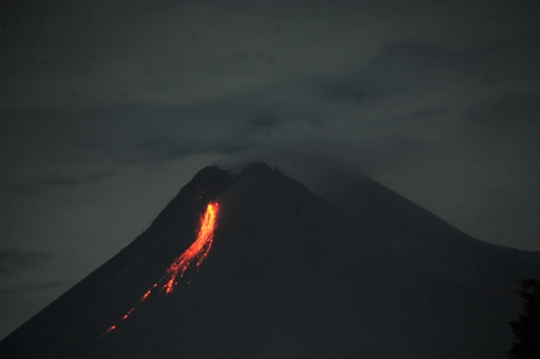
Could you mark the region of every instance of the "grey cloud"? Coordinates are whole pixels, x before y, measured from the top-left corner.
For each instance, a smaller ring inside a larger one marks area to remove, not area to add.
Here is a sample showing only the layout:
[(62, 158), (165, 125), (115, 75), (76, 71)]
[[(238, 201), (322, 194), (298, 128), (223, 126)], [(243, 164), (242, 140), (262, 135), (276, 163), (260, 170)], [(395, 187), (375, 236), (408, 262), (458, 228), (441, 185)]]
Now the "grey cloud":
[(72, 186), (77, 185), (84, 184), (96, 181), (116, 174), (116, 171), (111, 170), (99, 173), (92, 173), (85, 176), (71, 177), (63, 177), (51, 178), (47, 179), (42, 182), (44, 185), (65, 186)]
[(7, 192), (15, 192), (26, 191), (31, 190), (35, 188), (33, 185), (26, 183), (15, 183), (11, 184), (7, 184), (2, 186), (0, 186), (0, 191)]
[[(468, 85), (468, 77), (461, 70), (469, 65), (470, 58), (486, 51), (452, 53), (435, 46), (406, 41), (384, 46), (376, 58), (354, 71), (332, 79), (325, 75), (282, 83), (278, 89), (269, 88), (247, 94), (235, 94), (222, 99), (186, 106), (126, 104), (65, 112), (44, 111), (44, 117), (51, 119), (46, 125), (36, 123), (32, 133), (41, 141), (45, 141), (49, 151), (59, 145), (55, 153), (59, 154), (69, 148), (72, 158), (63, 160), (78, 161), (88, 156), (111, 159), (116, 163), (141, 164), (174, 159), (190, 154), (208, 151), (229, 155), (240, 155), (244, 152), (279, 151), (284, 152), (300, 143), (318, 148), (324, 148), (337, 157), (353, 151), (366, 158), (366, 164), (379, 162), (383, 165), (391, 152), (403, 158), (429, 152), (440, 134), (432, 133), (430, 139), (425, 138), (426, 127), (475, 106), (482, 99), (470, 98), (464, 103), (421, 103), (432, 88), (442, 91), (460, 81), (459, 86)], [(99, 177), (104, 169), (99, 169), (79, 179), (64, 175), (44, 180), (50, 183), (76, 184)], [(39, 117), (41, 113), (20, 113), (16, 116), (11, 112), (10, 117)], [(349, 101), (352, 107), (334, 105), (335, 100)], [(395, 132), (394, 127), (400, 129), (399, 136)]]
[(24, 260), (28, 259), (30, 260), (38, 258), (47, 258), (51, 255), (50, 254), (39, 252), (24, 251), (6, 250), (1, 250), (0, 253), (0, 260), (22, 260), (24, 263)]
[(268, 127), (272, 127), (279, 123), (280, 121), (279, 119), (274, 116), (270, 115), (262, 115), (250, 120), (250, 124), (251, 123), (256, 126), (265, 128)]
[(410, 68), (416, 70), (420, 70), (427, 67), (451, 60), (455, 55), (439, 46), (425, 44), (410, 40), (390, 44), (384, 47), (377, 58), (372, 62), (372, 66), (377, 67), (386, 71), (395, 70), (402, 68)]
[(459, 128), (462, 141), (471, 148), (471, 153), (475, 154), (479, 160), (485, 161), (490, 157), (487, 151), (492, 151), (500, 160), (501, 165), (506, 166), (529, 167), (530, 171), (528, 177), (535, 177), (540, 179), (540, 168), (535, 160), (540, 150), (540, 143), (537, 139), (540, 135), (540, 123), (539, 119), (540, 107), (540, 92), (502, 94), (494, 97), (488, 101), (472, 106), (460, 117)]
[(11, 288), (4, 288), (0, 289), (0, 295), (8, 294), (9, 295), (25, 293), (34, 291), (39, 290), (54, 288), (64, 285), (65, 283), (55, 281), (49, 282), (42, 284), (28, 284), (21, 286), (20, 284), (16, 286), (12, 286)]
[(43, 265), (50, 259), (52, 255), (48, 253), (37, 252), (17, 250), (0, 250), (0, 276), (7, 276), (23, 270), (32, 269), (37, 266)]
[[(540, 166), (537, 161), (538, 153), (540, 153), (540, 123), (538, 115), (540, 111), (540, 94), (536, 92), (531, 93), (503, 94), (494, 97), (488, 101), (469, 108), (460, 118), (458, 129), (462, 145), (466, 147), (476, 163), (482, 163), (491, 167), (498, 166), (503, 177), (503, 172), (510, 171), (513, 185), (520, 183), (533, 183), (540, 180)], [(537, 187), (530, 189), (531, 193), (537, 191)]]
[(527, 93), (513, 93), (500, 95), (495, 97), (488, 102), (473, 106), (469, 110), (464, 116), (464, 120), (481, 127), (479, 130), (485, 130), (491, 127), (497, 127), (501, 130), (505, 131), (511, 128), (524, 127), (534, 131), (535, 124), (540, 118), (540, 92), (531, 92)]
[(115, 175), (118, 171), (110, 170), (111, 171), (89, 173), (85, 174), (78, 174), (71, 177), (65, 176), (56, 176), (30, 181), (18, 183), (10, 183), (0, 186), (0, 192), (9, 192), (32, 191), (40, 190), (45, 186), (74, 186), (86, 184), (106, 178)]
[[(44, 124), (37, 120), (26, 130), (46, 145), (49, 151), (59, 154), (65, 151), (71, 153), (71, 158), (62, 161), (84, 161), (86, 157), (108, 158), (117, 163), (141, 164), (174, 159), (193, 153), (212, 151), (226, 155), (240, 155), (244, 152), (259, 152), (266, 147), (270, 152), (275, 145), (283, 152), (285, 148), (294, 148), (298, 142), (320, 148), (325, 148), (337, 156), (351, 150), (364, 153), (363, 157), (373, 157), (366, 162), (376, 162), (380, 153), (419, 154), (419, 142), (425, 141), (415, 134), (416, 119), (431, 120), (451, 113), (450, 109), (438, 106), (411, 103), (397, 113), (392, 113), (392, 108), (404, 101), (400, 96), (409, 93), (412, 86), (417, 94), (433, 85), (433, 76), (437, 75), (438, 82), (450, 80), (459, 58), (436, 47), (405, 42), (386, 46), (375, 59), (352, 73), (333, 79), (323, 76), (314, 76), (302, 82), (294, 81), (285, 82), (277, 89), (268, 89), (243, 95), (239, 94), (222, 99), (188, 106), (126, 104), (71, 111), (18, 112), (10, 111), (9, 116), (13, 119), (44, 116), (50, 120)], [(96, 179), (110, 171), (97, 168), (97, 173), (92, 172), (79, 179), (65, 174), (43, 179), (48, 184), (77, 184)], [(335, 99), (349, 100), (358, 105), (362, 112), (344, 107), (339, 109), (340, 113), (334, 113), (333, 103)], [(389, 127), (409, 121), (411, 134), (403, 133), (397, 137)], [(441, 67), (437, 73), (422, 74), (416, 70), (425, 66), (426, 59)], [(393, 150), (395, 143), (404, 143), (407, 136), (412, 147), (409, 152), (403, 144), (399, 150)], [(344, 132), (342, 124), (348, 124), (349, 130)], [(410, 78), (416, 79), (414, 84), (407, 83)], [(293, 100), (284, 102), (282, 95)], [(387, 155), (380, 155), (382, 163)], [(302, 130), (307, 126), (309, 132)], [(389, 113), (381, 112), (381, 108)]]
[(416, 119), (428, 117), (432, 117), (442, 115), (448, 113), (448, 109), (442, 108), (431, 108), (429, 109), (422, 109), (418, 110), (406, 115), (405, 116), (409, 118)]
[(327, 94), (330, 99), (335, 100), (343, 100), (362, 101), (365, 99), (366, 95), (365, 91), (357, 84), (351, 81), (345, 81), (339, 82), (327, 85), (323, 92)]

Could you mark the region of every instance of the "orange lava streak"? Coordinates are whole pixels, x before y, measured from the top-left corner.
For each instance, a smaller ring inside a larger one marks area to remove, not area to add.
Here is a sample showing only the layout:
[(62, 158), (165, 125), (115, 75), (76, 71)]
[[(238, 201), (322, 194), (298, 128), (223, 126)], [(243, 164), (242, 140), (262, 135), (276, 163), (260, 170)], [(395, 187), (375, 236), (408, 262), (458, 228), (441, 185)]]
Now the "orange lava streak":
[(102, 337), (103, 338), (104, 336), (108, 334), (112, 331), (116, 329), (116, 326), (114, 325), (110, 327), (102, 334), (101, 338)]
[[(216, 220), (218, 209), (218, 203), (209, 203), (205, 213), (201, 220), (201, 227), (198, 234), (197, 240), (180, 256), (175, 260), (167, 270), (167, 274), (158, 282), (153, 285), (121, 319), (122, 321), (127, 319), (131, 313), (135, 310), (137, 306), (147, 299), (154, 289), (158, 287), (158, 284), (166, 281), (162, 288), (168, 294), (172, 293), (175, 285), (177, 284), (177, 278), (182, 278), (185, 273), (188, 269), (195, 261), (195, 267), (198, 268), (211, 249), (216, 224)], [(111, 325), (102, 336), (103, 337), (118, 327), (115, 325)]]
[(199, 267), (208, 254), (211, 248), (216, 224), (216, 219), (218, 207), (217, 203), (210, 203), (201, 221), (201, 227), (198, 234), (197, 240), (180, 256), (174, 261), (168, 269), (166, 278), (168, 277), (167, 283), (163, 287), (167, 295), (168, 294), (172, 293), (175, 284), (177, 284), (177, 278), (182, 278), (186, 271), (195, 261), (195, 266)]

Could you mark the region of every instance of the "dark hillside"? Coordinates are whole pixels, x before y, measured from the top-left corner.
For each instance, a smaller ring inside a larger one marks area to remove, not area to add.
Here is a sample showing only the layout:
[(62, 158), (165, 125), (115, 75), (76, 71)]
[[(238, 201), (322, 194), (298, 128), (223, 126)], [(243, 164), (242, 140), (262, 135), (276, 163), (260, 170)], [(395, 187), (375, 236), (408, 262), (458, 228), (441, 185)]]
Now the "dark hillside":
[[(217, 168), (204, 168), (177, 195), (143, 234), (121, 252), (0, 343), (0, 356), (12, 358), (231, 358), (275, 357), (290, 358), (503, 358), (512, 338), (508, 322), (520, 308), (515, 295), (516, 279), (540, 272), (540, 254), (512, 250), (483, 243), (465, 235), (418, 206), (367, 178), (358, 178), (355, 192), (330, 202), (310, 192), (306, 187), (264, 164), (252, 164), (235, 176)], [(200, 217), (209, 201), (217, 201), (219, 208), (213, 246), (198, 270), (190, 270), (173, 295), (152, 294), (124, 322), (119, 320), (153, 284), (163, 276), (168, 266), (196, 239)], [(117, 329), (102, 337), (105, 329), (116, 323)]]

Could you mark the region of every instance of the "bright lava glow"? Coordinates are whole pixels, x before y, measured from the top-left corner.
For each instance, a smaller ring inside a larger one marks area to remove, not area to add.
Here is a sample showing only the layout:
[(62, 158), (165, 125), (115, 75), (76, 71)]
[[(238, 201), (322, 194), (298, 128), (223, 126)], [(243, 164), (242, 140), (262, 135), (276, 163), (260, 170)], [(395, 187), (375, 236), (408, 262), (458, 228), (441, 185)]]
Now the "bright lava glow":
[(213, 240), (218, 205), (210, 203), (208, 206), (203, 218), (197, 239), (183, 254), (174, 261), (168, 269), (166, 278), (168, 277), (167, 283), (162, 287), (168, 295), (173, 292), (174, 287), (177, 283), (177, 278), (182, 278), (189, 267), (195, 263), (195, 267), (198, 268), (210, 251)]
[[(201, 226), (196, 241), (170, 265), (165, 276), (151, 287), (125, 315), (120, 320), (126, 320), (139, 304), (146, 300), (153, 290), (160, 286), (161, 290), (165, 290), (166, 295), (172, 293), (180, 278), (182, 278), (188, 269), (194, 265), (197, 269), (208, 254), (211, 248), (213, 241), (214, 231), (216, 227), (216, 220), (218, 209), (218, 203), (209, 203), (205, 213), (201, 220)], [(112, 324), (105, 332), (102, 337), (106, 335), (118, 327)]]

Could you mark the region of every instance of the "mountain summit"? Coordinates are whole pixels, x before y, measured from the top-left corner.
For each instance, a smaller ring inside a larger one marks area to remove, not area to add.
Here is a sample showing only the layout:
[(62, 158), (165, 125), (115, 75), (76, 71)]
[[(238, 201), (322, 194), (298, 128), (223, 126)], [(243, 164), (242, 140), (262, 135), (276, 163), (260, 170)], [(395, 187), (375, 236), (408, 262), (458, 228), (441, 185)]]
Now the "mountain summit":
[(11, 334), (0, 342), (0, 357), (5, 358), (425, 358), (504, 358), (511, 341), (511, 330), (507, 323), (520, 309), (515, 293), (517, 279), (540, 273), (540, 253), (525, 252), (483, 243), (465, 235), (428, 212), (375, 182), (363, 177), (354, 183), (354, 189), (347, 197), (329, 196), (325, 199), (314, 194), (301, 184), (262, 163), (248, 165), (238, 176), (215, 167), (203, 168), (176, 196), (145, 231), (128, 246)]

